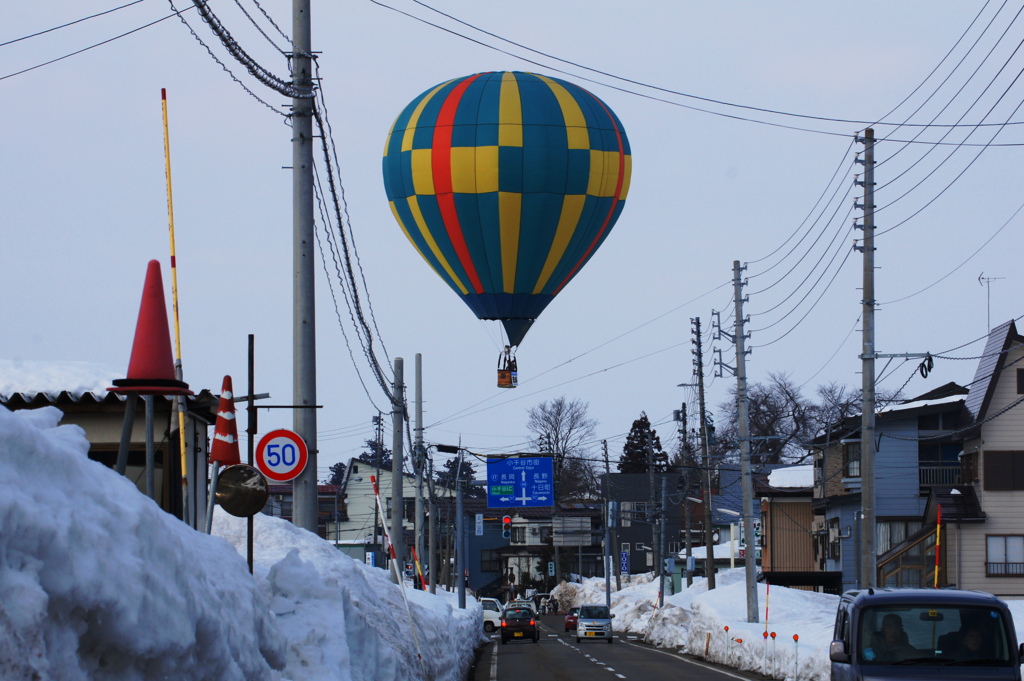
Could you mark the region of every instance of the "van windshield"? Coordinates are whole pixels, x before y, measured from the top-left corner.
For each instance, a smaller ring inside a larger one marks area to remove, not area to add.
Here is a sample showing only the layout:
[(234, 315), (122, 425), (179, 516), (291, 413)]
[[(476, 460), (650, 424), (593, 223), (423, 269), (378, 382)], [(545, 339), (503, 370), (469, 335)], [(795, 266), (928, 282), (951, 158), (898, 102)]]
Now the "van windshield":
[(888, 605), (865, 608), (862, 612), (859, 636), (859, 653), (862, 664), (931, 664), (977, 666), (1005, 666), (1011, 663), (1012, 652), (1008, 644), (1005, 626), (1000, 611), (991, 608), (946, 606), (942, 607), (916, 607)]
[(587, 619), (610, 619), (608, 607), (600, 606), (582, 606), (579, 612), (579, 617)]

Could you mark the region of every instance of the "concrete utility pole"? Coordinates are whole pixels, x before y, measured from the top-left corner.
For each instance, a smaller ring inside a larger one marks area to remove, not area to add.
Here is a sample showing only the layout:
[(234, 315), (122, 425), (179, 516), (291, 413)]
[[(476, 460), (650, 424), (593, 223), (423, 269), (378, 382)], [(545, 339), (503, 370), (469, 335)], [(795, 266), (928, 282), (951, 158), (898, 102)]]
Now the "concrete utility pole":
[(659, 601), (658, 606), (663, 608), (664, 602), (666, 567), (666, 522), (667, 510), (666, 506), (667, 498), (667, 475), (663, 475), (661, 479), (660, 502), (660, 514), (659, 523), (660, 527), (659, 538), (659, 556), (661, 561), (658, 565), (659, 583)]
[(684, 524), (684, 541), (686, 561), (685, 573), (687, 586), (691, 586), (693, 577), (690, 565), (692, 553), (690, 493), (691, 485), (692, 458), (687, 437), (687, 415), (686, 404), (682, 403), (681, 408), (676, 414), (675, 419), (678, 423), (680, 446), (683, 464), (684, 493), (683, 498)]
[(430, 571), (429, 573), (430, 593), (436, 593), (436, 587), (440, 574), (437, 547), (438, 506), (434, 492), (432, 457), (428, 462), (428, 487), (429, 497), (428, 550), (429, 554), (428, 563)]
[(404, 462), (403, 451), (403, 428), (405, 420), (404, 391), (404, 360), (397, 356), (394, 360), (394, 380), (392, 390), (393, 457), (392, 464), (392, 487), (391, 492), (392, 504), (390, 537), (395, 557), (399, 564), (398, 569), (392, 572), (392, 579), (397, 581), (400, 577), (405, 554), (403, 529), (404, 489), (403, 466)]
[(856, 206), (863, 210), (863, 259), (862, 342), (862, 408), (861, 439), (861, 493), (862, 515), (861, 548), (861, 588), (876, 587), (876, 555), (875, 528), (876, 524), (875, 493), (875, 345), (874, 238), (874, 131), (869, 127), (858, 141), (864, 144), (864, 203)]
[(414, 546), (416, 558), (422, 565), (424, 561), (423, 544), (424, 517), (423, 494), (423, 419), (422, 396), (422, 355), (418, 352), (415, 356), (415, 420), (413, 454), (415, 476)]
[(611, 541), (610, 480), (610, 467), (607, 440), (603, 440), (602, 445), (604, 456), (606, 471), (604, 488), (605, 504), (605, 535), (604, 539), (605, 555), (605, 578), (606, 606), (611, 607), (611, 571), (616, 568), (613, 558)]
[(660, 574), (659, 563), (661, 559), (659, 553), (660, 549), (658, 517), (655, 484), (655, 460), (653, 446), (653, 439), (649, 429), (646, 435), (646, 448), (649, 479), (649, 500), (647, 514), (647, 518), (651, 525), (652, 538), (651, 543), (651, 550), (653, 554), (653, 566), (656, 574)]
[(709, 590), (716, 588), (714, 556), (712, 505), (712, 469), (708, 446), (708, 435), (704, 387), (703, 360), (700, 317), (692, 319), (694, 325), (695, 363), (698, 382), (698, 392), (703, 475), (702, 476), (704, 511), (704, 528), (706, 555), (706, 576)]
[[(293, 483), (293, 523), (316, 534), (318, 527), (318, 493), (317, 482), (318, 460), (316, 399), (315, 282), (315, 267), (313, 167), (313, 114), (314, 100), (309, 98), (292, 98), (291, 119), (293, 162), (293, 351), (293, 429), (307, 444), (308, 458), (306, 467)], [(293, 51), (291, 56), (292, 84), (297, 90), (308, 91), (312, 89), (310, 0), (293, 0)]]
[(458, 603), (459, 609), (466, 609), (465, 574), (466, 567), (466, 557), (464, 547), (465, 528), (464, 511), (464, 486), (461, 471), (463, 463), (463, 452), (460, 447), (459, 454), (459, 464), (457, 469), (456, 486), (456, 576)]
[[(733, 261), (734, 287), (735, 323), (734, 339), (736, 351), (737, 402), (743, 503), (742, 520), (746, 539), (745, 568), (748, 623), (758, 623), (758, 599), (756, 577), (756, 557), (755, 538), (753, 528), (753, 489), (750, 456), (750, 441), (745, 363), (746, 352), (745, 345), (742, 286), (741, 273), (743, 269), (738, 261)], [(730, 554), (734, 548), (730, 545)]]

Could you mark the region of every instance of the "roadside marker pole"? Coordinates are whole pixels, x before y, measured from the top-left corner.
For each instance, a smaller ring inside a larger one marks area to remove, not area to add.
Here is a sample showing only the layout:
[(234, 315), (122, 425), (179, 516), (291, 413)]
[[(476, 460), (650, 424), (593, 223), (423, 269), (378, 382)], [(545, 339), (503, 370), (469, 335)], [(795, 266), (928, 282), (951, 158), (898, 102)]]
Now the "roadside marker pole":
[[(385, 538), (388, 544), (392, 567), (398, 585), (402, 596), (409, 620), (411, 632), (424, 680), (428, 679), (423, 658), (416, 633), (416, 629), (404, 585), (401, 572), (398, 568), (398, 562), (394, 548), (394, 544), (391, 540), (385, 523), (384, 528)], [(386, 515), (381, 500), (376, 476), (371, 476), (371, 482), (373, 487), (377, 507), (383, 519)]]
[[(181, 336), (180, 331), (175, 241), (169, 136), (166, 89), (162, 88), (161, 92), (165, 158), (165, 166), (170, 246), (172, 305), (176, 347), (176, 355), (174, 364), (175, 378), (179, 381), (183, 381)], [(174, 400), (178, 418), (182, 493), (183, 522), (191, 525), (190, 506), (188, 496), (188, 468), (185, 420), (185, 396), (177, 395)]]
[(409, 548), (411, 549), (417, 574), (419, 575), (420, 583), (423, 590), (427, 590), (428, 585), (425, 578), (416, 550), (414, 546)]

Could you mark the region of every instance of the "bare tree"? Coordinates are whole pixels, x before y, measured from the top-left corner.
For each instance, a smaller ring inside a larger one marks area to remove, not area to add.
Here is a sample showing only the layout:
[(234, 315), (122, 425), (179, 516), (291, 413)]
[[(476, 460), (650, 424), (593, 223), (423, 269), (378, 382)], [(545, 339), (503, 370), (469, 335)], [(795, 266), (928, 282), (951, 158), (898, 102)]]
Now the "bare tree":
[(590, 453), (589, 445), (595, 438), (596, 421), (588, 416), (588, 404), (579, 400), (569, 401), (563, 396), (547, 402), (543, 402), (529, 410), (527, 428), (534, 435), (533, 444), (540, 452), (550, 452), (553, 457), (556, 493), (561, 499), (584, 498), (597, 489), (595, 470), (587, 457)]

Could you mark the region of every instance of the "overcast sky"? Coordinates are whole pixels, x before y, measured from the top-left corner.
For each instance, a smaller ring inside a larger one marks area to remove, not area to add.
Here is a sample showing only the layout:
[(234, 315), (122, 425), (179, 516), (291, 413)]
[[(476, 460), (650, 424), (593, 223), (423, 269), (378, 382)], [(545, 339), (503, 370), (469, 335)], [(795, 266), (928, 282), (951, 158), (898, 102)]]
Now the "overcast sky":
[[(415, 353), (423, 353), (426, 441), (462, 445), (479, 454), (525, 450), (527, 409), (562, 395), (588, 403), (590, 412), (615, 461), (632, 422), (645, 410), (668, 446), (676, 439), (672, 411), (694, 400), (691, 356), (691, 317), (710, 332), (714, 310), (732, 332), (732, 262), (746, 262), (751, 381), (784, 371), (809, 394), (829, 381), (859, 388), (861, 255), (854, 250), (857, 132), (877, 120), (877, 350), (882, 353), (942, 352), (979, 338), (993, 325), (1024, 313), (1019, 305), (1020, 175), (1024, 56), (1014, 52), (1024, 33), (1015, 9), (973, 0), (742, 3), (642, 2), (520, 0), (516, 3), (394, 0), (331, 0), (312, 3), (313, 39), (349, 217), (383, 365), (402, 356), (410, 379)], [(172, 13), (169, 2), (145, 0), (65, 28), (18, 40), (123, 5), (124, 0), (57, 0), (46, 3), (9, 3), (0, 12), (0, 148), (3, 297), (0, 358), (15, 362), (88, 362), (107, 368), (111, 380), (126, 374), (147, 261), (160, 259), (170, 302), (170, 260), (160, 90), (167, 88), (184, 375), (193, 388), (218, 390), (225, 373), (245, 390), (247, 334), (255, 334), (257, 392), (270, 392), (272, 404), (290, 404), (292, 391), (291, 152), (286, 100), (256, 81), (228, 55), (192, 9), (183, 13), (196, 33), (251, 93), (234, 81), (176, 17), (119, 37)], [(633, 151), (633, 177), (622, 216), (601, 249), (538, 319), (518, 352), (520, 388), (507, 392), (494, 387), (500, 341), (498, 322), (480, 322), (413, 250), (390, 214), (381, 178), (381, 157), (388, 128), (410, 99), (444, 80), (487, 70), (528, 70), (571, 80), (600, 96), (621, 118)], [(329, 286), (339, 295), (332, 265), (317, 275), (319, 468), (356, 455), (373, 431), (370, 417), (391, 407), (369, 371), (343, 302), (337, 314)], [(260, 9), (290, 34), (290, 2), (240, 0), (268, 37), (261, 35), (232, 2), (209, 3), (245, 51), (270, 71), (286, 79), (285, 41)], [(879, 362), (880, 387), (918, 394), (947, 381), (970, 382), (976, 362), (939, 360), (926, 380), (900, 360)], [(721, 421), (731, 377), (714, 378), (714, 347), (735, 367), (734, 349), (707, 333), (708, 406)], [(292, 425), (287, 411), (262, 413), (261, 431)], [(951, 354), (965, 358), (982, 353), (978, 342)], [(934, 127), (1010, 121), (1010, 126)]]

